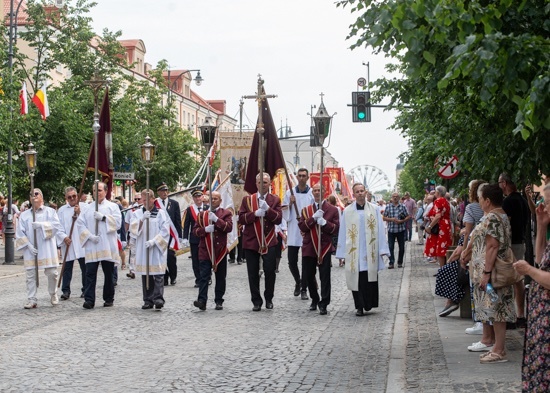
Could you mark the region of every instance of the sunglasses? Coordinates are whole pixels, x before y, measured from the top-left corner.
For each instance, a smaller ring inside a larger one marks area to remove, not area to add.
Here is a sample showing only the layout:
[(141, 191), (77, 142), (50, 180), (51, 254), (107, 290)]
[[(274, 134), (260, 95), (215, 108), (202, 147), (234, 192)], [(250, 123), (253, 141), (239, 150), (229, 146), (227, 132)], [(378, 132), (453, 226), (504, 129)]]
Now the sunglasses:
[(34, 196), (38, 196), (41, 194), (38, 192), (34, 192)]
[(76, 199), (77, 197), (77, 195), (71, 195), (67, 196), (67, 199)]
[(134, 198), (134, 200), (138, 201), (142, 199), (140, 198)]

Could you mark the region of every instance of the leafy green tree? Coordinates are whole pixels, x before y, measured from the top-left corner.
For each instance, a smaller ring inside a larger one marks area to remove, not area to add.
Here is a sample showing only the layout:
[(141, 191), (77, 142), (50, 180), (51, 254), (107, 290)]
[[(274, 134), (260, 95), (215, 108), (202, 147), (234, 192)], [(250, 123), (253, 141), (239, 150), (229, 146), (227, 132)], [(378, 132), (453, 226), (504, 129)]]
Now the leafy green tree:
[(438, 157), (459, 156), (463, 176), (454, 180), (455, 186), (462, 187), (473, 177), (481, 177), (492, 180), (504, 169), (517, 179), (527, 181), (536, 179), (541, 171), (547, 174), (550, 170), (550, 158), (544, 152), (548, 151), (550, 123), (550, 31), (550, 4), (544, 0), (445, 1), (423, 0), (390, 0), (381, 2), (350, 0), (337, 2), (337, 6), (348, 7), (359, 15), (348, 36), (355, 40), (351, 48), (370, 46), (377, 53), (383, 53), (397, 61), (387, 69), (400, 73), (402, 77), (380, 79), (374, 83), (376, 100), (389, 96), (392, 106), (402, 110), (393, 127), (409, 139), (410, 149), (408, 159), (412, 161), (411, 174), (418, 178), (433, 177), (435, 169), (430, 165)]
[[(187, 182), (196, 169), (197, 143), (189, 131), (183, 131), (173, 122), (174, 114), (170, 107), (163, 105), (167, 90), (161, 73), (167, 62), (161, 62), (149, 80), (140, 80), (124, 73), (124, 50), (117, 41), (121, 33), (104, 30), (100, 36), (93, 32), (87, 13), (95, 3), (88, 0), (68, 1), (61, 10), (46, 6), (44, 1), (28, 1), (28, 24), (17, 35), (33, 49), (37, 58), (30, 59), (15, 49), (12, 83), (6, 66), (1, 69), (2, 89), (6, 94), (0, 97), (0, 164), (0, 183), (6, 184), (8, 180), (5, 150), (11, 147), (14, 152), (12, 181), (14, 200), (27, 200), (29, 188), (27, 171), (23, 155), (29, 141), (33, 142), (38, 153), (38, 166), (35, 179), (36, 186), (42, 188), (46, 200), (59, 201), (63, 200), (63, 189), (68, 185), (80, 186), (93, 137), (92, 126), (94, 103), (92, 91), (86, 82), (96, 75), (110, 78), (111, 120), (113, 132), (113, 155), (115, 167), (122, 164), (131, 163), (138, 178), (137, 188), (145, 188), (145, 175), (140, 163), (140, 146), (148, 134), (157, 146), (156, 162), (151, 174), (151, 186), (165, 180), (170, 187)], [(41, 120), (36, 108), (30, 103), (28, 116), (19, 116), (18, 90), (25, 79), (31, 92), (39, 88), (48, 75), (58, 68), (65, 68), (70, 76), (58, 85), (47, 87), (50, 115), (46, 121)], [(90, 191), (94, 176), (92, 172), (87, 174), (85, 192)], [(7, 61), (6, 52), (7, 42), (2, 40), (0, 60)], [(101, 90), (98, 99), (101, 106), (103, 94)]]

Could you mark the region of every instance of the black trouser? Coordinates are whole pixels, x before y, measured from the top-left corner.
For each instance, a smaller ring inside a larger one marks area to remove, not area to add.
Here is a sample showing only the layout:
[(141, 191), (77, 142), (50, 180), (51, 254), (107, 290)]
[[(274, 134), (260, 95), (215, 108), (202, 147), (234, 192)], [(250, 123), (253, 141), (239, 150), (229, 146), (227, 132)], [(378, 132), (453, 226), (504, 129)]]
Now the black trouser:
[(390, 251), (390, 265), (394, 265), (395, 260), (394, 255), (394, 250), (395, 240), (397, 240), (399, 249), (398, 254), (398, 265), (401, 266), (403, 265), (403, 261), (405, 250), (405, 236), (406, 230), (394, 233), (388, 231), (388, 243)]
[[(326, 307), (330, 304), (331, 290), (331, 254), (329, 251), (324, 257), (321, 265), (318, 265), (317, 261), (317, 257), (308, 257), (304, 256), (302, 257), (303, 269), (303, 275), (307, 280), (310, 296), (312, 300), (312, 304)], [(321, 292), (321, 298), (319, 298), (319, 294), (317, 288), (315, 276), (317, 268), (319, 268)]]
[(85, 293), (85, 301), (95, 306), (96, 293), (95, 292), (96, 288), (97, 274), (99, 264), (101, 264), (104, 276), (103, 298), (105, 302), (112, 303), (114, 300), (115, 291), (113, 279), (113, 271), (115, 266), (115, 262), (105, 261), (99, 262), (86, 262), (86, 285), (84, 295)]
[(242, 262), (243, 258), (244, 258), (244, 254), (242, 246), (242, 236), (240, 236), (238, 237), (237, 252), (237, 261)]
[(269, 246), (267, 254), (262, 255), (254, 250), (245, 249), (245, 256), (247, 263), (247, 270), (252, 303), (256, 306), (261, 306), (263, 302), (260, 292), (260, 278), (259, 274), (260, 256), (263, 260), (263, 269), (265, 277), (265, 286), (264, 297), (266, 302), (272, 302), (276, 278), (275, 268), (276, 262), (275, 258), (277, 245), (274, 246), (270, 247)]
[(165, 301), (163, 297), (164, 290), (163, 279), (163, 275), (149, 275), (149, 290), (146, 285), (147, 280), (147, 276), (142, 274), (142, 285), (143, 299), (145, 304), (154, 305), (160, 303), (164, 305)]
[[(72, 280), (74, 260), (70, 261), (65, 261), (65, 268), (63, 272), (62, 283), (62, 293), (69, 295), (71, 294), (70, 284)], [(85, 259), (84, 257), (78, 258), (78, 260), (80, 267), (82, 279), (82, 287), (81, 292), (83, 293), (85, 289), (86, 285), (86, 272)]]
[(192, 267), (195, 278), (195, 284), (197, 285), (199, 284), (200, 276), (199, 255), (199, 244), (192, 244), (194, 243), (190, 244), (191, 257), (192, 261)]
[(177, 274), (177, 259), (174, 250), (168, 249), (167, 256), (167, 268), (166, 272), (164, 276), (164, 284), (168, 285), (168, 278), (172, 284), (175, 280), (176, 282)]
[[(214, 299), (216, 304), (223, 304), (224, 300), (223, 297), (225, 293), (226, 289), (227, 263), (227, 254), (218, 265), (215, 274), (215, 297)], [(209, 283), (211, 279), (212, 270), (212, 264), (210, 260), (202, 260), (199, 262), (200, 270), (199, 291), (198, 300), (205, 304), (207, 303), (208, 295)]]
[(290, 271), (295, 281), (296, 285), (301, 285), (301, 291), (306, 293), (307, 289), (307, 279), (304, 273), (304, 261), (302, 258), (302, 274), (300, 278), (300, 272), (298, 266), (298, 257), (299, 251), (301, 247), (295, 246), (288, 246), (287, 256), (288, 258)]

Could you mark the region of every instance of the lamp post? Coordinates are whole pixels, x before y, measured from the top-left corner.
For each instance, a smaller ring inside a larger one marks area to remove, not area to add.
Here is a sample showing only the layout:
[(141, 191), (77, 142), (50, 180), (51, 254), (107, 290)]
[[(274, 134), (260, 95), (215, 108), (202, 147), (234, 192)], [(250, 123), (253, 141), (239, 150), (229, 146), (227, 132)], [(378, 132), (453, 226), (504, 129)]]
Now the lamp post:
[[(149, 186), (149, 173), (152, 168), (154, 162), (155, 146), (150, 142), (151, 138), (147, 135), (145, 138), (145, 143), (141, 147), (141, 151), (142, 165), (146, 172), (146, 183), (147, 197), (145, 201), (145, 206), (147, 211), (149, 211), (149, 205), (150, 193)], [(148, 248), (146, 251), (146, 289), (149, 290), (150, 257), (150, 251)], [(150, 232), (150, 228), (149, 217), (146, 220), (146, 241), (149, 241)]]
[[(171, 71), (172, 70), (168, 69), (168, 74), (169, 96), (168, 101), (169, 105), (171, 105), (172, 99), (172, 91), (174, 88), (177, 82), (183, 75), (187, 74), (191, 75), (191, 72), (197, 72), (196, 76), (194, 80), (197, 86), (200, 86), (204, 80), (201, 76), (200, 73), (200, 69), (198, 69), (186, 70), (177, 75), (173, 82), (172, 80), (171, 82), (171, 76), (170, 78)], [(168, 125), (169, 127), (171, 123), (171, 119), (169, 117), (168, 121)]]
[[(210, 194), (210, 199), (212, 196), (212, 185), (211, 164), (214, 154), (214, 153), (211, 149), (214, 143), (216, 135), (217, 127), (213, 122), (212, 124), (212, 119), (210, 116), (206, 116), (204, 123), (199, 127), (201, 132), (201, 137), (202, 143), (206, 150), (209, 160), (207, 168), (208, 183), (208, 187)], [(216, 267), (216, 259), (214, 245), (214, 237), (212, 233), (211, 237), (212, 263), (214, 270)], [(213, 207), (210, 201), (210, 211), (213, 211)], [(211, 220), (208, 220), (209, 225)]]
[[(313, 118), (314, 124), (314, 134), (321, 146), (320, 173), (320, 191), (321, 193), (319, 206), (321, 209), (323, 198), (323, 177), (324, 167), (323, 163), (324, 149), (323, 145), (325, 138), (329, 135), (331, 124), (332, 117), (328, 115), (327, 111), (323, 102), (323, 93), (321, 93), (321, 103), (316, 114)], [(318, 264), (322, 264), (321, 239), (321, 229), (319, 225), (318, 227)]]
[[(33, 202), (34, 194), (34, 176), (36, 168), (37, 154), (36, 149), (35, 151), (34, 146), (31, 141), (28, 146), (28, 150), (24, 153), (27, 167), (30, 179), (30, 201), (32, 210), (33, 222), (34, 224), (36, 217), (36, 208)], [(34, 256), (35, 264), (35, 275), (36, 287), (40, 286), (39, 285), (38, 262), (38, 256), (36, 255)], [(33, 228), (33, 237), (34, 247), (38, 250), (37, 242), (37, 238), (36, 229)]]

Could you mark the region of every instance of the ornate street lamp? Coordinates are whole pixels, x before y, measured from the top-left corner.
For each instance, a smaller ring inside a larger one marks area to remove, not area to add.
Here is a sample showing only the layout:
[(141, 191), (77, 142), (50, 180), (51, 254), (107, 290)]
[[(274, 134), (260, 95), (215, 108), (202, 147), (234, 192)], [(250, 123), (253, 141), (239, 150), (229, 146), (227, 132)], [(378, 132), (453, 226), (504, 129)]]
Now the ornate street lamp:
[[(145, 138), (145, 143), (141, 147), (141, 153), (142, 165), (146, 172), (146, 183), (147, 197), (145, 201), (145, 206), (147, 211), (149, 211), (149, 201), (150, 197), (149, 192), (149, 173), (153, 166), (154, 160), (155, 150), (155, 146), (150, 142), (151, 138), (147, 135)], [(146, 250), (146, 289), (149, 290), (150, 257), (150, 250)], [(150, 226), (149, 219), (146, 219), (146, 241), (149, 241), (150, 233)]]
[[(34, 176), (36, 169), (37, 153), (32, 142), (30, 142), (28, 146), (28, 150), (24, 153), (27, 167), (30, 178), (30, 202), (32, 210), (33, 222), (34, 224), (36, 217), (36, 208), (33, 202), (34, 194)], [(38, 262), (38, 257), (39, 256), (35, 255), (35, 275), (36, 287), (40, 286), (39, 285)], [(34, 247), (38, 249), (37, 242), (37, 238), (36, 229), (33, 229)]]
[[(207, 167), (208, 179), (208, 187), (210, 194), (210, 199), (212, 196), (212, 187), (213, 181), (211, 171), (211, 163), (215, 154), (211, 149), (214, 143), (216, 135), (217, 127), (213, 122), (211, 116), (206, 116), (204, 123), (199, 127), (201, 132), (201, 137), (202, 143), (206, 150), (209, 162)], [(214, 267), (216, 266), (215, 261), (214, 238), (213, 234), (211, 237), (212, 263)], [(210, 200), (210, 210), (213, 211), (212, 204)], [(209, 225), (211, 220), (208, 220)]]
[[(314, 124), (314, 135), (317, 139), (321, 147), (320, 170), (320, 190), (321, 194), (320, 199), (319, 208), (321, 208), (323, 199), (323, 185), (324, 165), (323, 161), (324, 157), (324, 148), (323, 146), (325, 138), (328, 137), (331, 127), (332, 116), (329, 116), (323, 101), (323, 95), (321, 92), (321, 103), (316, 114), (313, 118)], [(318, 264), (322, 264), (321, 239), (321, 229), (318, 225), (319, 236), (318, 237)]]

